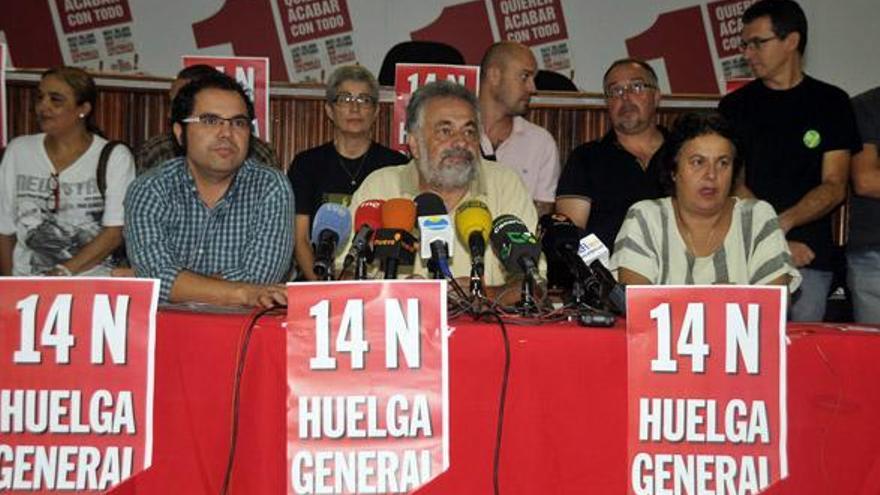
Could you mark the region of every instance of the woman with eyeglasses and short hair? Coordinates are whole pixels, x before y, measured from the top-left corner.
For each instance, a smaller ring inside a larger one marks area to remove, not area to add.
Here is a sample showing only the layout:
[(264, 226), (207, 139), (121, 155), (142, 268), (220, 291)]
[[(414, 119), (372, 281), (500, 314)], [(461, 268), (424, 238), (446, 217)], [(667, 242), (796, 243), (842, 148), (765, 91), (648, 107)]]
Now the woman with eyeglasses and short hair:
[(102, 151), (108, 142), (93, 121), (98, 92), (95, 83), (85, 71), (71, 67), (56, 67), (42, 73), (34, 108), (41, 133), (18, 137), (10, 142), (0, 165), (0, 275), (28, 276), (41, 275), (64, 276), (74, 275), (105, 276), (111, 273), (111, 254), (122, 242), (123, 208), (122, 203), (128, 184), (135, 178), (134, 158), (126, 146), (115, 146), (109, 154), (99, 186), (98, 169)]
[(327, 116), (333, 125), (333, 140), (320, 146), (306, 150), (296, 155), (287, 173), (295, 193), (296, 212), (294, 252), (301, 279), (317, 280), (313, 270), (314, 256), (310, 236), (314, 215), (321, 205), (328, 202), (349, 206), (351, 196), (369, 174), (384, 166), (405, 164), (409, 160), (405, 156), (374, 141), (374, 124), (378, 115), (379, 85), (372, 73), (360, 66), (353, 65), (340, 67), (334, 71), (327, 82), (324, 108)]

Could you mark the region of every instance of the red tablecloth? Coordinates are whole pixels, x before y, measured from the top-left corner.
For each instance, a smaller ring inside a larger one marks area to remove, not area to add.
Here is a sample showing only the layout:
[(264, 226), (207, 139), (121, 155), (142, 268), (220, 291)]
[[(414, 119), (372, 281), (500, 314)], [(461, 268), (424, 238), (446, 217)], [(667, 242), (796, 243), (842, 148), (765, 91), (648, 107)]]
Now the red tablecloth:
[[(626, 349), (623, 325), (613, 329), (591, 329), (568, 324), (536, 327), (508, 325), (512, 353), (500, 470), (501, 494), (626, 494), (628, 475), (626, 461)], [(789, 478), (771, 488), (768, 493), (880, 495), (880, 334), (848, 330), (832, 325), (790, 325), (788, 354)], [(246, 315), (206, 315), (163, 310), (157, 322), (154, 467), (115, 489), (116, 494), (220, 493), (230, 445), (232, 392), (237, 352)], [(418, 492), (422, 494), (492, 494), (492, 464), (503, 359), (501, 334), (495, 325), (456, 320), (450, 342), (451, 469)], [(231, 493), (285, 493), (285, 411), (286, 387), (283, 315), (261, 318), (250, 344), (241, 390), (240, 424)]]

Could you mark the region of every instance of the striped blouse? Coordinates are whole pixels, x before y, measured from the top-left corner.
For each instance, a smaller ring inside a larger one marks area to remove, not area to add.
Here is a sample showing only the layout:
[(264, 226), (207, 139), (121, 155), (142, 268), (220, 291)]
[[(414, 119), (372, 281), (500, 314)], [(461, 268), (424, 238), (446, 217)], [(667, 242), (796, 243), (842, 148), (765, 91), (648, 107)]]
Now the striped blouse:
[(678, 228), (671, 197), (641, 201), (631, 207), (617, 236), (611, 261), (612, 269), (616, 272), (619, 267), (624, 267), (645, 277), (653, 284), (730, 284), (755, 285), (766, 284), (785, 274), (792, 276), (788, 288), (793, 292), (800, 284), (801, 276), (792, 263), (786, 239), (779, 226), (777, 216), (771, 205), (756, 199), (735, 199), (731, 222), (722, 246), (710, 256), (696, 257), (689, 250)]

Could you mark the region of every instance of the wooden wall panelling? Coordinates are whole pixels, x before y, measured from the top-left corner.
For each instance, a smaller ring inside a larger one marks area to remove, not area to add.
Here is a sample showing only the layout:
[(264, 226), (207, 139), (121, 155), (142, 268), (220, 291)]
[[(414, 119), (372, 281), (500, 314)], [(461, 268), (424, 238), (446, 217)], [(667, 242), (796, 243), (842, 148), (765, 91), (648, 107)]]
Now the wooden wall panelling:
[[(167, 131), (171, 111), (166, 90), (162, 89), (136, 87), (136, 81), (127, 87), (124, 79), (109, 86), (101, 86), (96, 111), (96, 121), (110, 139), (121, 139), (135, 148), (152, 136)], [(324, 111), (324, 100), (318, 96), (275, 95), (270, 96), (271, 142), (285, 168), (298, 152), (332, 140), (332, 126)], [(546, 128), (555, 138), (560, 150), (560, 158), (564, 166), (571, 150), (583, 143), (600, 138), (610, 129), (610, 123), (602, 104), (582, 104), (583, 100), (596, 101), (602, 95), (552, 93), (551, 97), (557, 102), (568, 100), (573, 104), (534, 105), (526, 116), (533, 122)], [(36, 81), (7, 80), (8, 137), (39, 132), (33, 108), (37, 85)], [(657, 122), (668, 129), (680, 114), (691, 110), (708, 111), (716, 99), (703, 97), (673, 97), (666, 99), (666, 104), (658, 110)], [(386, 101), (380, 104), (374, 136), (377, 141), (386, 145), (390, 143), (393, 103)], [(842, 207), (835, 215), (835, 238), (842, 244), (846, 237), (846, 208)]]

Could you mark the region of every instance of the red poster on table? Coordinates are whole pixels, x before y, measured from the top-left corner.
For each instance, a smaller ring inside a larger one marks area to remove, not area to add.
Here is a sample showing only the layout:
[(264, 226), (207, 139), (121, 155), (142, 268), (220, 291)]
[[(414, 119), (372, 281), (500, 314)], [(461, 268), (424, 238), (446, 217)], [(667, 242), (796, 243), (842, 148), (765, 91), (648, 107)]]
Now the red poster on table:
[(0, 491), (38, 493), (104, 491), (151, 465), (155, 323), (159, 286), (158, 281), (140, 279), (66, 278), (0, 278)]
[(463, 85), (477, 95), (479, 86), (479, 66), (446, 65), (428, 64), (397, 64), (395, 71), (395, 96), (392, 132), (391, 147), (404, 153), (407, 149), (406, 143), (405, 120), (406, 107), (412, 94), (420, 87), (438, 80), (448, 80)]
[(201, 64), (209, 65), (234, 78), (241, 84), (250, 96), (254, 106), (256, 119), (254, 123), (255, 135), (267, 142), (270, 140), (269, 121), (269, 59), (265, 57), (218, 57), (196, 56), (182, 56), (182, 63), (183, 67)]
[(711, 286), (640, 286), (627, 289), (628, 391), (628, 493), (640, 495), (717, 493), (734, 494), (756, 494), (788, 475), (786, 451), (786, 372), (785, 329), (787, 294), (785, 287)]
[(304, 283), (288, 285), (288, 425), (287, 490), (288, 494), (408, 493), (425, 484), (449, 467), (448, 366), (446, 311), (446, 281), (389, 281)]

